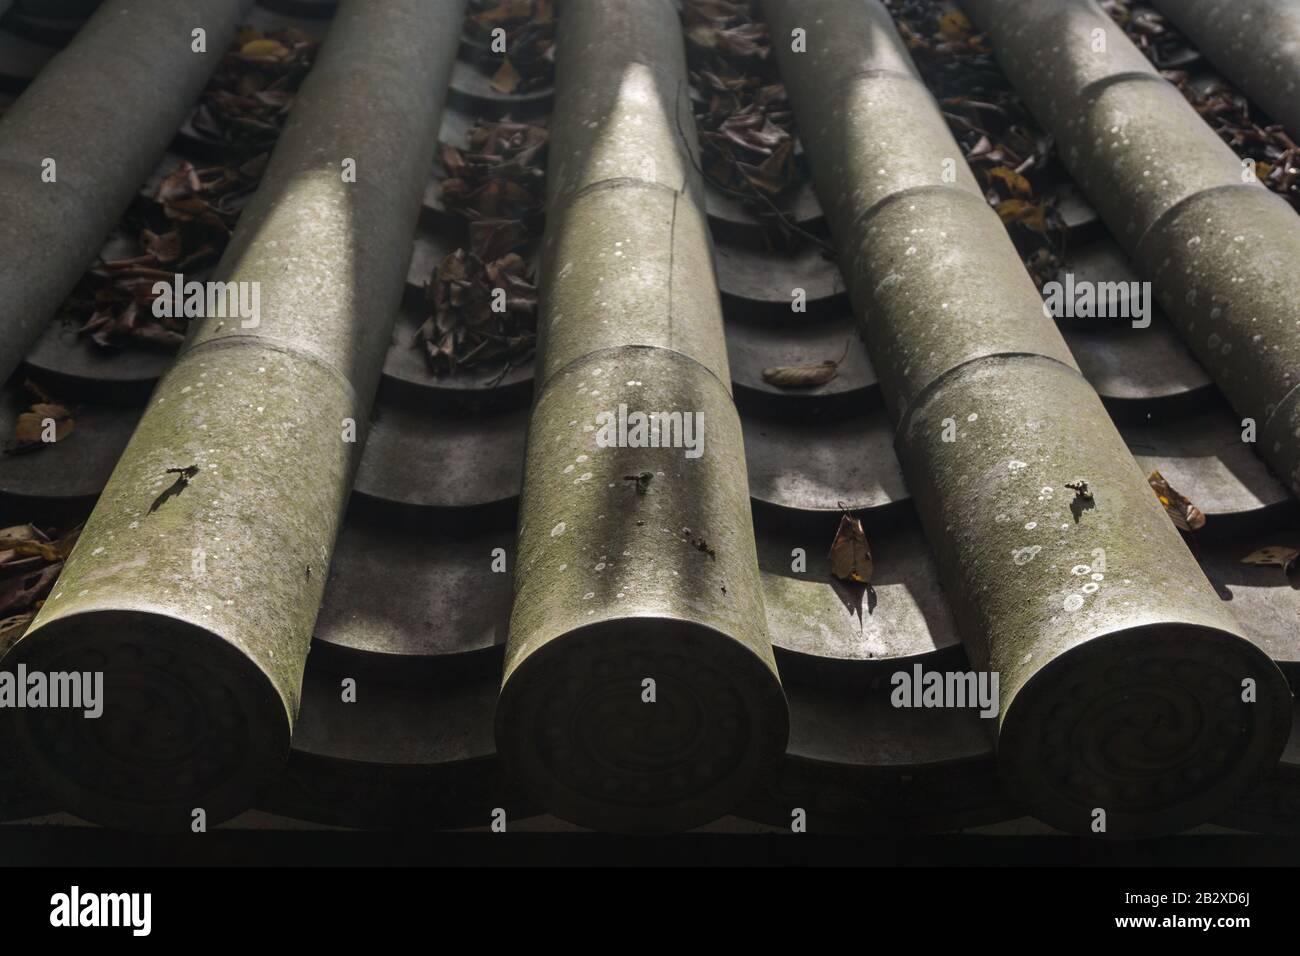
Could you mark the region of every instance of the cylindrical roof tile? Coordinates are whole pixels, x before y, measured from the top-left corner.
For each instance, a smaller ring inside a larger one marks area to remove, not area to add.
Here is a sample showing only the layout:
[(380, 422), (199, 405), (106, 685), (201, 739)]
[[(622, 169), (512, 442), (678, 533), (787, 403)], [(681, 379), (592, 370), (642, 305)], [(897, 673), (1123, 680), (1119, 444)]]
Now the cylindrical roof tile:
[[(820, 188), (839, 189), (838, 199), (822, 198), (829, 211), (850, 196), (866, 210), (828, 213), (870, 353), (896, 421), (898, 453), (973, 665), (999, 674), (998, 764), (1010, 792), (1035, 815), (1066, 830), (1093, 832), (1102, 809), (1108, 836), (1131, 836), (1169, 831), (1210, 818), (1274, 762), (1288, 734), (1291, 701), (1286, 682), (1272, 660), (1245, 638), (1183, 544), (1092, 389), (1083, 379), (996, 214), (980, 196), (936, 105), (906, 70), (894, 70), (889, 86), (870, 67), (907, 56), (890, 19), (878, 2), (764, 0), (771, 32), (797, 115), (844, 115), (847, 123), (800, 123)], [(855, 59), (835, 85), (815, 68), (832, 47)], [(878, 169), (844, 163), (849, 140), (884, 154)], [(935, 180), (919, 186), (894, 170), (923, 170)], [(1241, 701), (1243, 680), (1258, 688), (1258, 703)], [(792, 37), (805, 30), (808, 53), (795, 52)], [(1065, 486), (1086, 481), (1086, 496)]]
[[(102, 243), (155, 164), (229, 46), (247, 0), (199, 0), (181, 5), (169, 0), (108, 0), (0, 119), (0, 382), (7, 378), (101, 248)], [(204, 52), (195, 52), (195, 30), (204, 30)]]
[(1300, 226), (1287, 203), (1254, 180), (1251, 162), (1239, 158), (1144, 58), (1093, 0), (966, 0), (972, 16), (989, 31), (1000, 64), (1038, 118), (1056, 135), (1064, 162), (1114, 234), (1136, 261), (1180, 334), (1243, 418), (1255, 421), (1258, 452), (1295, 494), (1300, 494), (1300, 434), (1286, 426), (1300, 397), (1300, 325), (1294, 314), (1300, 296)]
[[(212, 823), (249, 807), (259, 787), (287, 753), (311, 636), (340, 520), (364, 439), (373, 394), (401, 293), (410, 244), (433, 154), (441, 102), (459, 36), (462, 0), (394, 0), (381, 6), (355, 0), (344, 3), (258, 189), (214, 277), (260, 295), (260, 321), (206, 315), (154, 395), (46, 605), (6, 661), (44, 670), (104, 671), (104, 715), (96, 721), (65, 711), (24, 711), (19, 730), (62, 805), (86, 819), (142, 829), (188, 828), (195, 807)], [(345, 160), (356, 160), (355, 183), (346, 175)]]
[(539, 390), (530, 423), (511, 626), (496, 726), (501, 757), (544, 806), (564, 818), (599, 829), (665, 831), (699, 826), (737, 806), (759, 778), (775, 771), (785, 747), (789, 720), (765, 623), (738, 414), (732, 402), (719, 301), (694, 147), (683, 42), (675, 7), (666, 0), (567, 0), (557, 40), (557, 109), (551, 153), (551, 196), (541, 288)]

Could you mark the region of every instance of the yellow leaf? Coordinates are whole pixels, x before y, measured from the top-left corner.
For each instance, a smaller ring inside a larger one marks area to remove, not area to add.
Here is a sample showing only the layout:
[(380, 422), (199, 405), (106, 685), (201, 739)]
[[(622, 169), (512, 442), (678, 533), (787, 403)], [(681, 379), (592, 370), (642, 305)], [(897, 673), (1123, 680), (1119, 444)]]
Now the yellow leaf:
[(521, 76), (516, 70), (508, 57), (504, 57), (500, 68), (490, 81), (491, 88), (503, 94), (509, 94), (515, 92), (522, 80)]
[(291, 51), (277, 40), (262, 38), (249, 41), (240, 48), (240, 55), (246, 58), (267, 61), (272, 61), (286, 58), (291, 55)]
[(31, 540), (19, 544), (13, 549), (17, 554), (41, 557), (45, 561), (56, 561), (61, 559), (60, 551), (57, 543), (49, 543), (37, 540)]
[(1046, 206), (1019, 199), (1008, 199), (1001, 202), (995, 207), (998, 214), (1005, 224), (1019, 223), (1034, 231), (1041, 233), (1047, 233)]
[(996, 166), (986, 170), (989, 177), (997, 179), (1002, 182), (1014, 193), (1024, 196), (1030, 196), (1032, 192), (1032, 186), (1026, 178), (1009, 167), (1003, 166)]
[(47, 427), (51, 421), (53, 425), (52, 442), (61, 441), (73, 432), (75, 423), (68, 409), (61, 405), (46, 403), (37, 403), (19, 416), (15, 430), (15, 439), (19, 445), (39, 444), (47, 441)]
[(953, 42), (965, 41), (973, 31), (973, 25), (962, 12), (954, 10), (941, 16), (939, 20), (939, 32), (944, 39)]
[(719, 32), (717, 28), (707, 24), (697, 24), (687, 29), (687, 39), (696, 45), (705, 49), (713, 49), (717, 47), (719, 42)]

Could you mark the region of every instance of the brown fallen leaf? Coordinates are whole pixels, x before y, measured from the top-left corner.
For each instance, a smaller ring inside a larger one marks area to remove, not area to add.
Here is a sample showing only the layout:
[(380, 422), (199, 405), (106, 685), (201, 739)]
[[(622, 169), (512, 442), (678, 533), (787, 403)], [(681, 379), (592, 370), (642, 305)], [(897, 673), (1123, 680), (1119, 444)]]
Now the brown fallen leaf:
[(41, 562), (61, 561), (70, 554), (82, 527), (77, 527), (62, 538), (53, 539), (30, 523), (0, 529), (0, 574), (6, 574), (14, 570), (24, 571)]
[(160, 234), (155, 233), (147, 228), (141, 232), (141, 243), (151, 257), (160, 264), (169, 264), (177, 261), (182, 256), (184, 249), (182, 238), (178, 230), (173, 230)]
[(444, 257), (425, 286), (426, 317), (411, 344), (424, 350), (435, 374), (455, 373), (459, 369), (500, 361), (507, 370), (531, 355), (536, 336), (537, 291), (525, 259), (513, 252), (486, 263), (473, 252), (462, 248)]
[(960, 42), (969, 38), (974, 30), (972, 23), (961, 11), (954, 10), (939, 16), (939, 32), (944, 39), (955, 42)]
[(1300, 549), (1283, 546), (1268, 546), (1253, 552), (1240, 560), (1241, 564), (1281, 567), (1285, 574), (1289, 575), (1300, 569)]
[(20, 639), (35, 616), (36, 611), (29, 611), (5, 617), (0, 617), (0, 656), (2, 656)]
[(822, 362), (791, 366), (765, 368), (762, 373), (763, 380), (777, 388), (803, 388), (820, 386), (829, 382), (837, 376), (838, 364), (831, 359)]
[(794, 139), (786, 138), (773, 150), (771, 155), (756, 167), (749, 164), (737, 163), (741, 173), (754, 186), (773, 196), (777, 196), (784, 192), (797, 181), (797, 172), (793, 164), (794, 146)]
[(44, 530), (29, 523), (0, 528), (0, 656), (21, 637), (52, 589), (65, 560), (72, 550), (81, 530), (78, 526), (60, 537), (55, 529)]
[(849, 343), (846, 343), (845, 353), (837, 360), (825, 360), (821, 362), (765, 368), (762, 372), (762, 377), (765, 382), (779, 388), (810, 388), (826, 384), (837, 376), (839, 367), (847, 356)]
[(239, 50), (238, 56), (253, 62), (265, 62), (274, 63), (292, 57), (292, 51), (283, 44), (274, 39), (268, 38), (258, 38), (245, 43)]
[(41, 538), (37, 529), (32, 524), (21, 524), (0, 529), (0, 552), (8, 550), (24, 542)]
[(1020, 199), (1008, 199), (999, 202), (995, 208), (999, 216), (1005, 224), (1019, 223), (1036, 232), (1045, 234), (1048, 230), (1047, 213), (1046, 206), (1041, 203), (1035, 203)]
[(1016, 195), (1027, 197), (1032, 195), (1032, 186), (1026, 178), (1008, 166), (996, 166), (984, 170), (989, 177), (999, 180)]
[(1206, 522), (1206, 517), (1191, 501), (1173, 488), (1158, 470), (1153, 470), (1148, 477), (1148, 481), (1157, 496), (1176, 526), (1182, 530), (1193, 532), (1203, 527)]
[(860, 520), (845, 512), (841, 516), (839, 525), (828, 555), (831, 566), (831, 573), (840, 580), (869, 584), (873, 575), (874, 565), (869, 544)]
[(44, 599), (51, 589), (62, 568), (62, 562), (56, 562), (29, 573), (10, 576), (0, 581), (0, 615), (8, 615), (14, 612), (21, 612), (36, 602)]
[(501, 66), (491, 79), (489, 84), (493, 90), (503, 94), (509, 94), (514, 93), (522, 82), (522, 78), (511, 62), (509, 57), (504, 57)]
[(74, 430), (75, 422), (70, 411), (64, 406), (59, 404), (38, 402), (19, 415), (14, 432), (14, 445), (10, 450), (26, 450), (61, 441), (69, 436)]

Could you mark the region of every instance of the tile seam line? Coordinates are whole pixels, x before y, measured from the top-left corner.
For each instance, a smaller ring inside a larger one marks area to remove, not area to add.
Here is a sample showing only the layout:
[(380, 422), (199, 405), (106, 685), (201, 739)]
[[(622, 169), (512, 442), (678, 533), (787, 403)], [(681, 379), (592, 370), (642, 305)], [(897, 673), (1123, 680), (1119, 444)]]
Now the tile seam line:
[(177, 356), (171, 367), (176, 368), (193, 356), (226, 349), (248, 347), (274, 352), (322, 369), (343, 383), (356, 401), (357, 395), (355, 385), (341, 369), (318, 356), (300, 347), (287, 345), (258, 336), (242, 334), (232, 334), (200, 342), (186, 349)]
[(1070, 94), (1073, 99), (1085, 98), (1095, 100), (1104, 90), (1110, 86), (1128, 82), (1149, 82), (1153, 81), (1167, 85), (1176, 90), (1171, 83), (1157, 72), (1134, 69), (1110, 73), (1087, 82)]
[[(1185, 208), (1202, 199), (1221, 192), (1263, 189), (1268, 196), (1277, 195), (1260, 183), (1253, 184), (1228, 182), (1206, 187), (1177, 200), (1161, 211), (1133, 245), (1134, 258), (1142, 258), (1145, 254), (1144, 248), (1150, 238), (1166, 226), (1167, 220), (1184, 211)], [(1279, 201), (1286, 202), (1279, 197)]]
[[(881, 211), (898, 201), (920, 195), (930, 194), (955, 196), (978, 202), (981, 208), (991, 210), (986, 199), (956, 184), (923, 183), (912, 186), (907, 186), (879, 199), (855, 216), (846, 229), (851, 234), (856, 233)], [(837, 252), (841, 255), (845, 255), (836, 242)], [(853, 257), (853, 250), (848, 250), (849, 257)]]
[[(942, 384), (957, 373), (977, 364), (998, 360), (1019, 359), (1049, 363), (1084, 381), (1095, 396), (1095, 391), (1080, 371), (1054, 357), (1036, 352), (1013, 350), (1006, 350), (972, 357), (948, 368), (923, 386), (913, 399), (907, 403), (899, 416), (898, 424), (895, 429), (894, 438), (896, 445), (917, 410), (929, 400)], [(1106, 420), (1118, 431), (1113, 420), (1108, 415)]]
[(694, 357), (676, 348), (640, 343), (627, 343), (618, 345), (609, 346), (588, 352), (571, 360), (553, 372), (538, 384), (536, 392), (537, 397), (534, 401), (534, 407), (549, 388), (552, 382), (564, 373), (595, 356), (633, 350), (663, 352), (678, 356), (704, 370), (708, 376), (721, 386), (734, 406), (734, 397), (727, 383), (705, 364)]
[(578, 189), (560, 195), (551, 202), (547, 214), (548, 219), (565, 211), (578, 200), (588, 195), (607, 190), (632, 189), (642, 189), (660, 191), (676, 196), (682, 195), (689, 188), (689, 180), (679, 189), (655, 180), (646, 180), (635, 177), (622, 176), (609, 178), (589, 183)]
[(909, 71), (885, 67), (874, 67), (855, 71), (840, 77), (830, 76), (832, 88), (836, 85), (846, 85), (865, 78), (890, 76), (912, 81), (915, 85), (920, 86), (934, 100), (933, 94), (919, 76)]

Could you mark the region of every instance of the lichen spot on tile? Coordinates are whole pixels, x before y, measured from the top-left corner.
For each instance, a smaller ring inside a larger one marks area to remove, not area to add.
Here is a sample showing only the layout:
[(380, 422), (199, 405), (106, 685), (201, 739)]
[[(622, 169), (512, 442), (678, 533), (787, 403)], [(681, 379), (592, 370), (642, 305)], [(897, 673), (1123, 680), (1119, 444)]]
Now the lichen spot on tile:
[(1013, 561), (1018, 566), (1022, 566), (1033, 560), (1042, 549), (1040, 545), (1032, 545), (1023, 547), (1016, 549), (1012, 552)]

